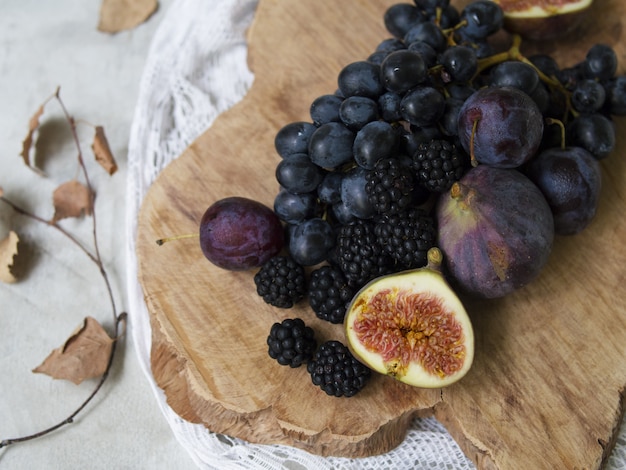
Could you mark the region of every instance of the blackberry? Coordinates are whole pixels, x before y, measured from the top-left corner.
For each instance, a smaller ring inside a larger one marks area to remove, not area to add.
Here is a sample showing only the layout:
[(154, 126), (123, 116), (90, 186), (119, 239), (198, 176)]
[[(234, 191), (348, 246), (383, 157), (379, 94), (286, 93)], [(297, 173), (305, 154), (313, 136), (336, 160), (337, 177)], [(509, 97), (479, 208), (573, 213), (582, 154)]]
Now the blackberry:
[(408, 206), (412, 201), (412, 195), (414, 187), (414, 179), (410, 168), (406, 167), (396, 158), (386, 158), (378, 161), (375, 165), (374, 169), (368, 173), (365, 187), (370, 203), (379, 214), (388, 213), (398, 213)]
[(344, 319), (347, 307), (357, 290), (350, 285), (343, 273), (339, 268), (329, 265), (325, 265), (311, 272), (309, 284), (309, 303), (318, 318), (336, 324), (342, 323)]
[(293, 319), (286, 319), (279, 323), (274, 323), (271, 328), (267, 339), (268, 351), (269, 356), (276, 360), (280, 365), (287, 365), (293, 368), (297, 367), (311, 360), (315, 352), (317, 345), (314, 334), (314, 330), (310, 327), (306, 326), (303, 320), (299, 318)]
[(435, 246), (437, 234), (434, 219), (423, 210), (416, 208), (411, 208), (399, 214), (389, 215), (378, 218), (375, 227), (375, 232), (379, 243), (384, 249), (396, 262), (396, 270), (412, 269), (421, 267), (427, 264), (427, 253), (430, 248)]
[(350, 397), (356, 394), (366, 385), (372, 374), (370, 369), (355, 359), (346, 347), (338, 341), (331, 340), (322, 344), (315, 354), (312, 360), (308, 362), (307, 369), (311, 376), (313, 384), (318, 386), (329, 395), (339, 397), (343, 396)]
[(420, 144), (412, 158), (413, 162), (412, 166), (418, 182), (432, 192), (444, 192), (448, 190), (456, 180), (457, 182), (468, 168), (469, 159), (465, 154), (459, 151), (455, 145), (448, 141), (443, 139), (434, 139), (429, 142)]
[(351, 224), (339, 226), (335, 254), (339, 266), (346, 278), (356, 286), (359, 287), (374, 278), (382, 275), (392, 273), (394, 261), (380, 244), (374, 230), (375, 224), (370, 220), (358, 219)]
[(268, 260), (254, 276), (254, 281), (256, 285), (258, 295), (262, 297), (266, 303), (281, 308), (290, 308), (296, 303), (303, 298), (306, 293), (307, 287), (304, 268), (288, 256), (274, 256)]

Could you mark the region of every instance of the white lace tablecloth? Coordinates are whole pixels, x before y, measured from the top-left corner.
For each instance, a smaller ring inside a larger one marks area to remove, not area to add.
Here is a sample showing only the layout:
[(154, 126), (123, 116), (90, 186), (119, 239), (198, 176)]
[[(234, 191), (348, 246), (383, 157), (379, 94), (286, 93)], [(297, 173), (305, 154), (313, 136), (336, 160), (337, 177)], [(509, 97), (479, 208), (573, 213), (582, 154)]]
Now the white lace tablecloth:
[[(257, 0), (175, 0), (169, 9), (153, 40), (140, 86), (139, 96), (130, 137), (128, 171), (127, 240), (130, 329), (143, 369), (154, 392), (155, 398), (174, 434), (201, 469), (335, 469), (473, 469), (474, 465), (462, 452), (442, 425), (434, 418), (414, 420), (403, 445), (384, 455), (362, 459), (323, 458), (287, 446), (269, 445), (253, 445), (238, 439), (213, 433), (202, 426), (186, 422), (170, 409), (161, 390), (156, 384), (150, 370), (150, 354), (151, 336), (149, 317), (138, 282), (134, 241), (136, 235), (138, 211), (148, 188), (162, 169), (208, 128), (217, 116), (241, 99), (249, 88), (254, 78), (247, 66), (245, 32), (254, 16)], [(609, 462), (610, 469), (626, 469), (626, 434), (622, 425), (617, 447)]]

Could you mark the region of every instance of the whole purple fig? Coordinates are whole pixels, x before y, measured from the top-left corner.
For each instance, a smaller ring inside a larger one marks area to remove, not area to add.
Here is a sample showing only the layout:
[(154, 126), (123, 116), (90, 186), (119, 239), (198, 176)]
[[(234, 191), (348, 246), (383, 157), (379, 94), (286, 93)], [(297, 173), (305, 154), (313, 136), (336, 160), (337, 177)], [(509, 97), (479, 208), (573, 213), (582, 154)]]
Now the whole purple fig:
[(437, 209), (440, 248), (444, 253), (451, 282), (467, 293), (480, 297), (489, 298), (501, 297), (527, 284), (537, 276), (549, 258), (554, 238), (554, 221), (549, 205), (541, 192), (531, 180), (517, 170), (496, 168), (485, 165), (480, 165), (469, 170), (448, 192), (439, 198)]
[(580, 232), (588, 225), (596, 214), (601, 186), (601, 170), (599, 162), (592, 154), (580, 147), (558, 147), (544, 150), (529, 163), (526, 175), (537, 185), (544, 195), (553, 212), (556, 233), (560, 235), (572, 235)]

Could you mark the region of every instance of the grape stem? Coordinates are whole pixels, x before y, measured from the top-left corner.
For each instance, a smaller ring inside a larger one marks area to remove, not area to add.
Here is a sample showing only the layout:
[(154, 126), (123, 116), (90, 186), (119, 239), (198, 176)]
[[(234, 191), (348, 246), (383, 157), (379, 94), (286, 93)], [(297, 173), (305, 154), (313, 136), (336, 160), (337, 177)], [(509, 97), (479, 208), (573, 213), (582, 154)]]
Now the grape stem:
[(564, 123), (561, 120), (549, 117), (545, 119), (546, 124), (551, 125), (557, 125), (560, 127), (561, 137), (561, 141), (560, 145), (561, 149), (565, 149), (566, 137), (566, 132)]
[(520, 35), (516, 34), (512, 36), (512, 43), (509, 49), (478, 60), (478, 66), (474, 78), (478, 76), (487, 69), (502, 62), (512, 60), (521, 62), (531, 67), (537, 74), (540, 80), (550, 88), (559, 92), (566, 98), (564, 119), (571, 112), (575, 117), (576, 113), (571, 104), (571, 94), (559, 80), (552, 76), (548, 76), (526, 57), (522, 53), (520, 47), (521, 47), (522, 39)]
[(554, 87), (562, 91), (566, 91), (559, 81), (552, 77), (546, 75), (527, 58), (521, 52), (520, 48), (522, 41), (521, 35), (512, 35), (512, 45), (508, 50), (479, 60), (478, 63), (478, 69), (476, 75), (478, 75), (486, 69), (504, 61), (510, 60), (514, 60), (522, 62), (533, 68), (537, 73), (540, 79), (549, 86)]

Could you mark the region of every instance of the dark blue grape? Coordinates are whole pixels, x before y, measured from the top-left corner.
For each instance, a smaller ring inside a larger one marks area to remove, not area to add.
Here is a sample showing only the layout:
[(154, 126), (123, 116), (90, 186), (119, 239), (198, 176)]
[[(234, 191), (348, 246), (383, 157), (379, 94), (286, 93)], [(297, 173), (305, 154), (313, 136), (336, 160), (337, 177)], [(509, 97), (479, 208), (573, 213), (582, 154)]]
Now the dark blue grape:
[(601, 114), (597, 113), (581, 115), (572, 121), (567, 127), (567, 132), (568, 144), (572, 146), (579, 146), (590, 152), (596, 159), (603, 159), (609, 156), (615, 147), (616, 138), (614, 125), (608, 118)]
[(434, 139), (438, 139), (443, 137), (441, 130), (438, 126), (428, 126), (412, 129), (412, 131), (404, 135), (404, 145), (406, 154), (410, 156), (414, 155), (420, 144), (429, 142)]
[(388, 8), (385, 13), (383, 18), (386, 29), (395, 37), (400, 39), (404, 37), (408, 30), (417, 24), (426, 20), (425, 15), (416, 7), (407, 3), (397, 3)]
[(314, 132), (310, 139), (308, 152), (312, 162), (323, 168), (332, 169), (351, 161), (353, 157), (352, 150), (355, 135), (343, 123), (331, 122), (322, 125)]
[(341, 183), (344, 175), (340, 172), (331, 171), (326, 173), (322, 181), (317, 188), (318, 197), (321, 203), (330, 205), (337, 204), (341, 201)]
[(369, 219), (375, 215), (375, 207), (369, 202), (369, 197), (365, 189), (367, 180), (368, 170), (360, 167), (355, 167), (346, 173), (345, 177), (343, 178), (341, 190), (342, 194), (342, 201), (346, 208), (351, 214), (360, 219)]
[(447, 85), (446, 89), (450, 97), (458, 99), (464, 101), (472, 95), (476, 90), (471, 85), (467, 84), (452, 83)]
[(542, 114), (546, 115), (549, 111), (551, 104), (551, 97), (550, 93), (548, 89), (543, 82), (539, 82), (537, 86), (530, 95), (530, 96), (536, 104)]
[(317, 97), (312, 103), (310, 109), (310, 115), (314, 124), (317, 126), (330, 122), (340, 122), (339, 113), (339, 108), (343, 100), (342, 98), (336, 95), (327, 94)]
[(367, 62), (380, 66), (389, 53), (390, 52), (382, 51), (375, 51), (367, 57)]
[(608, 108), (609, 112), (612, 114), (621, 116), (626, 115), (626, 76), (621, 75), (612, 79), (607, 83), (606, 88)]
[(295, 194), (308, 193), (316, 190), (318, 186), (324, 178), (324, 173), (323, 169), (313, 163), (307, 154), (295, 154), (287, 158), (280, 161), (276, 168), (275, 174), (278, 182), (285, 190)]
[(347, 208), (347, 207), (343, 201), (341, 201), (332, 206), (332, 215), (337, 222), (342, 225), (347, 225), (359, 219)]
[(275, 147), (279, 155), (284, 158), (292, 154), (307, 153), (308, 151), (309, 140), (316, 128), (312, 123), (304, 122), (294, 122), (286, 125), (279, 130), (275, 137)]
[(536, 67), (544, 74), (548, 77), (557, 77), (560, 69), (555, 59), (551, 56), (547, 54), (535, 54), (528, 58), (531, 63)]
[(339, 110), (339, 116), (341, 120), (347, 128), (353, 131), (357, 131), (370, 122), (377, 120), (379, 116), (377, 102), (370, 98), (359, 96), (352, 96), (345, 99), (342, 103)]
[(405, 49), (392, 52), (385, 59), (380, 66), (381, 74), (381, 81), (387, 90), (399, 93), (403, 93), (421, 83), (426, 79), (428, 71), (420, 53)]
[(464, 102), (465, 101), (455, 98), (450, 97), (446, 99), (444, 114), (440, 120), (443, 131), (447, 136), (454, 136), (458, 134), (458, 124), (457, 126), (459, 112)]
[(406, 49), (406, 45), (401, 39), (395, 38), (387, 38), (379, 43), (374, 52), (381, 52), (390, 53), (398, 50), (402, 50)]
[(465, 21), (466, 23), (461, 29), (462, 33), (467, 37), (475, 39), (484, 39), (500, 30), (503, 26), (504, 16), (502, 9), (498, 4), (492, 1), (484, 0), (479, 0), (465, 6), (461, 12), (460, 17), (461, 22)]
[(355, 138), (353, 150), (354, 159), (358, 165), (369, 170), (373, 169), (377, 161), (384, 158), (388, 158), (392, 156), (396, 153), (398, 146), (398, 142), (397, 135), (389, 123), (382, 121), (376, 121), (368, 124), (358, 131)]
[(282, 189), (281, 189), (276, 196), (274, 202), (274, 211), (279, 218), (283, 221), (290, 224), (297, 224), (307, 219), (314, 217), (319, 209), (316, 193), (294, 194)]
[(568, 90), (572, 90), (580, 80), (584, 79), (585, 77), (584, 63), (582, 62), (573, 66), (560, 69), (557, 73), (557, 78), (560, 83)]
[(401, 112), (404, 119), (411, 124), (420, 127), (433, 125), (442, 116), (445, 109), (445, 98), (439, 91), (432, 87), (428, 86), (418, 86), (413, 89), (404, 96), (401, 102)]
[(579, 147), (556, 147), (545, 150), (534, 158), (529, 164), (526, 172), (528, 176), (539, 188), (545, 197), (553, 213), (555, 233), (562, 235), (574, 235), (587, 227), (596, 214), (601, 186), (601, 170), (598, 161), (587, 151)]
[(349, 64), (340, 71), (338, 78), (338, 85), (341, 92), (344, 97), (357, 96), (361, 96), (373, 98), (377, 98), (384, 92), (384, 88), (380, 80), (380, 66), (366, 61), (358, 61)]
[(618, 63), (618, 60), (615, 51), (609, 46), (605, 44), (597, 44), (592, 46), (586, 55), (584, 63), (584, 69), (586, 77), (602, 80), (608, 80), (612, 78), (616, 72)]
[(445, 36), (438, 26), (431, 22), (423, 22), (412, 27), (406, 34), (404, 38), (404, 42), (409, 45), (414, 42), (418, 41), (427, 43), (429, 45), (437, 52), (443, 51), (446, 47), (447, 41)]
[(605, 88), (598, 81), (591, 79), (585, 79), (578, 82), (572, 91), (571, 100), (574, 109), (582, 113), (593, 113), (600, 110), (604, 104), (606, 96)]
[(378, 104), (380, 116), (383, 120), (390, 123), (400, 121), (402, 118), (400, 110), (401, 97), (399, 94), (392, 92), (386, 92), (380, 96), (378, 100)]
[(452, 81), (459, 82), (466, 82), (472, 79), (477, 72), (478, 64), (478, 60), (474, 49), (467, 46), (460, 46), (456, 45), (446, 49), (440, 58), (440, 62)]
[(312, 266), (320, 263), (326, 260), (331, 249), (334, 247), (335, 239), (334, 231), (330, 225), (326, 220), (319, 218), (313, 218), (304, 221), (293, 228), (290, 232), (288, 248), (291, 255), (296, 262), (303, 266)]
[(408, 50), (416, 52), (420, 54), (424, 63), (427, 68), (433, 67), (437, 62), (437, 53), (428, 43), (421, 41), (414, 41), (408, 45)]
[(447, 7), (443, 8), (439, 14), (436, 12), (430, 14), (428, 19), (433, 23), (437, 22), (437, 23), (441, 29), (449, 29), (455, 27), (459, 23), (460, 19), (460, 14), (457, 8), (453, 5), (448, 5)]
[(437, 9), (444, 9), (449, 6), (451, 0), (413, 0), (417, 8), (422, 10), (430, 14), (436, 13)]
[(503, 86), (516, 88), (530, 95), (535, 89), (539, 82), (539, 77), (535, 69), (531, 66), (523, 62), (513, 60), (509, 60), (498, 64), (492, 70), (490, 74), (490, 82), (492, 86)]
[(475, 40), (474, 38), (473, 47), (476, 53), (478, 59), (482, 59), (490, 56), (494, 54), (494, 49), (491, 43), (486, 40)]

